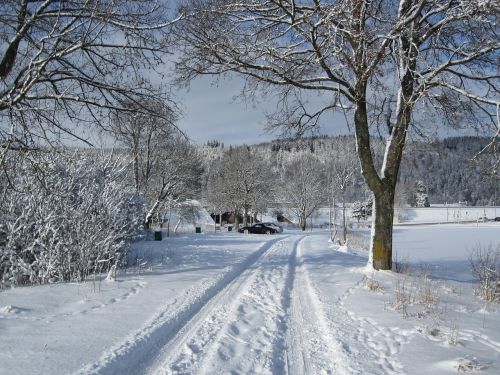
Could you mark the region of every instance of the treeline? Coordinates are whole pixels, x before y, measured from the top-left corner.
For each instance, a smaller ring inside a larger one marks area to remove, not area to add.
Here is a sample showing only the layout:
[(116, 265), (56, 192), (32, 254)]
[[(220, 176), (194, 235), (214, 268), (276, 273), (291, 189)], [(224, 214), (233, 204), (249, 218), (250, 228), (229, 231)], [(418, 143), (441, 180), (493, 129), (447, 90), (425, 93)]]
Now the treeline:
[[(305, 221), (319, 206), (336, 205), (342, 207), (350, 203), (356, 203), (356, 207), (369, 207), (372, 197), (362, 177), (357, 158), (355, 140), (353, 136), (342, 136), (332, 137), (323, 136), (294, 140), (282, 140), (258, 144), (224, 148), (221, 144), (213, 141), (199, 148), (204, 168), (202, 183), (202, 200), (212, 214), (231, 212), (235, 222), (246, 222), (260, 213), (268, 212), (268, 208), (273, 207), (277, 214), (287, 213), (297, 219), (301, 227), (305, 226)], [(472, 160), (489, 142), (488, 138), (468, 137), (456, 137), (428, 143), (420, 141), (410, 142), (406, 149), (400, 173), (400, 178), (394, 202), (397, 207), (411, 206), (426, 207), (433, 204), (465, 202), (469, 205), (494, 205), (498, 187), (498, 175), (489, 175), (488, 168), (494, 160), (494, 155), (486, 153)], [(384, 150), (383, 143), (376, 139), (372, 139), (372, 155), (380, 167)]]
[[(447, 138), (431, 142), (415, 141), (408, 143), (406, 147), (400, 172), (399, 189), (405, 192), (407, 199), (406, 203), (410, 204), (419, 183), (423, 182), (427, 190), (429, 204), (465, 202), (470, 205), (488, 205), (499, 204), (500, 183), (498, 174), (493, 175), (487, 170), (494, 159), (494, 154), (488, 153), (472, 160), (492, 139), (487, 138), (466, 136)], [(282, 140), (259, 144), (251, 147), (275, 164), (290, 157), (294, 154), (307, 152), (321, 156), (330, 153), (334, 150), (346, 148), (355, 150), (355, 138), (351, 136), (339, 136), (333, 137), (322, 136), (318, 137), (295, 140)], [(348, 200), (352, 201), (364, 199), (366, 189), (363, 180), (358, 172), (348, 195)], [(373, 138), (373, 153), (380, 166), (382, 161), (383, 147), (382, 143)]]
[(498, 171), (496, 175), (489, 172), (488, 168), (495, 159), (491, 152), (473, 159), (491, 140), (487, 138), (475, 137), (453, 137), (430, 143), (416, 142), (409, 144), (405, 153), (400, 178), (401, 183), (411, 187), (417, 179), (423, 181), (427, 188), (430, 204), (465, 202), (469, 205), (500, 205), (500, 182)]
[[(209, 145), (201, 148), (205, 167), (202, 192), (205, 205), (212, 214), (230, 213), (232, 222), (237, 225), (242, 221), (244, 225), (249, 221), (256, 220), (259, 214), (269, 213), (269, 208), (273, 209), (273, 217), (285, 217), (297, 223), (301, 229), (305, 230), (309, 218), (323, 205), (330, 205), (334, 211), (340, 207), (332, 216), (332, 221), (342, 220), (345, 228), (347, 202), (353, 197), (353, 192), (363, 191), (363, 198), (369, 201), (371, 194), (359, 187), (361, 177), (359, 171), (354, 146), (345, 142), (340, 142), (334, 147), (325, 148), (323, 152), (314, 152), (309, 148), (298, 147), (294, 150), (274, 149), (260, 145), (223, 148)], [(347, 233), (344, 229), (343, 238), (345, 243)]]

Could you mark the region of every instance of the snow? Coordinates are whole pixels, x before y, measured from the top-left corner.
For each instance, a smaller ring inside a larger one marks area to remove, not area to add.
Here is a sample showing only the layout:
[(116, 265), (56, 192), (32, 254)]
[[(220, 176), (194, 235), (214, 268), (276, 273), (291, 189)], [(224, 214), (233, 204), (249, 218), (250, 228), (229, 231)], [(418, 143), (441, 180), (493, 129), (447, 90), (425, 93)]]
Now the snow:
[[(205, 208), (201, 205), (199, 201), (193, 199), (189, 199), (180, 203), (178, 207), (172, 208), (170, 216), (168, 213), (164, 213), (165, 218), (169, 218), (171, 222), (171, 226), (170, 231), (180, 233), (194, 233), (196, 227), (201, 227), (203, 231), (213, 231), (214, 229), (215, 222)], [(182, 216), (181, 211), (184, 209), (192, 210), (192, 217), (187, 218)], [(165, 223), (163, 229), (161, 229), (166, 235)], [(160, 230), (160, 228), (155, 229)]]
[(407, 208), (399, 209), (401, 223), (457, 223), (467, 221), (472, 222), (484, 217), (490, 220), (500, 216), (500, 207), (481, 207), (467, 206), (451, 205), (447, 206), (437, 205), (432, 207), (418, 208)]
[[(432, 207), (412, 208), (413, 207), (396, 208), (395, 216), (395, 223), (403, 225), (448, 223), (475, 222), (484, 217), (490, 220), (500, 216), (500, 207), (488, 206), (489, 207), (449, 205), (433, 205)], [(330, 212), (328, 207), (321, 207), (314, 212), (312, 216), (313, 225), (317, 227), (321, 226), (325, 227), (328, 225)], [(359, 222), (352, 216), (352, 209), (350, 204), (346, 204), (346, 217), (347, 221), (351, 226)], [(342, 207), (337, 207), (336, 212), (337, 217), (336, 221), (338, 225), (342, 220)], [(298, 218), (288, 212), (285, 215), (291, 222), (298, 223)], [(271, 212), (264, 216), (262, 221), (276, 221), (276, 218), (272, 216)], [(371, 223), (371, 216), (365, 220), (361, 219), (360, 224), (368, 227)], [(309, 226), (311, 218), (306, 222)], [(480, 221), (479, 225), (483, 224)]]
[[(500, 224), (494, 223), (401, 227), (396, 227), (394, 246), (398, 259), (407, 261), (417, 276), (411, 276), (384, 271), (366, 272), (367, 254), (355, 249), (337, 248), (329, 242), (326, 231), (300, 232), (288, 231), (279, 235), (242, 235), (237, 233), (193, 234), (170, 238), (163, 241), (145, 241), (137, 244), (130, 259), (134, 266), (125, 273), (121, 271), (114, 282), (104, 281), (106, 276), (83, 283), (49, 285), (10, 289), (0, 293), (0, 374), (91, 374), (216, 374), (220, 373), (299, 374), (411, 374), (450, 373), (473, 370), (495, 375), (500, 367), (500, 313), (497, 305), (485, 303), (473, 294), (475, 285), (468, 266), (470, 251), (477, 243), (499, 245)], [(414, 299), (403, 311), (397, 303), (404, 283), (406, 291), (413, 290)], [(427, 303), (419, 294), (428, 293)]]

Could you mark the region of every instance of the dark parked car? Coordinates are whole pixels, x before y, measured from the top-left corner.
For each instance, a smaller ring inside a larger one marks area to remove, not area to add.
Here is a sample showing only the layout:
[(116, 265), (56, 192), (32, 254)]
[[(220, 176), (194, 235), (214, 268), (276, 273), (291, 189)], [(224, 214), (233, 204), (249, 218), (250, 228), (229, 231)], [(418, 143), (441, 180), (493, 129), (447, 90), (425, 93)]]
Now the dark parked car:
[(267, 226), (269, 226), (276, 229), (278, 231), (276, 232), (282, 233), (283, 231), (283, 227), (277, 224), (270, 222), (264, 222), (260, 223), (263, 224)]
[(237, 230), (241, 233), (246, 233), (244, 232), (248, 231), (248, 233), (257, 234), (274, 234), (279, 232), (279, 229), (275, 227), (277, 226), (261, 223), (257, 223), (250, 226), (245, 226)]
[(494, 221), (499, 222), (500, 222), (500, 217), (496, 217), (495, 216)]

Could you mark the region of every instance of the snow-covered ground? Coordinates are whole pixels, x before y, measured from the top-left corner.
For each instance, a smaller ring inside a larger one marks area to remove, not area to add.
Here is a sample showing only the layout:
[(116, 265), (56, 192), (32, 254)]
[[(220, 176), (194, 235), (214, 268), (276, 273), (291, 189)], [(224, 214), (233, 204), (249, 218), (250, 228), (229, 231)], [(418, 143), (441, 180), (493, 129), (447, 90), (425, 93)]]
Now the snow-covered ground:
[[(489, 206), (489, 207), (470, 206), (448, 205), (433, 205), (432, 207), (418, 208), (407, 207), (401, 208), (396, 208), (395, 219), (396, 224), (410, 225), (417, 224), (444, 223), (478, 222), (481, 223), (486, 216), (486, 221), (491, 221), (496, 217), (500, 217), (500, 207)], [(328, 207), (321, 207), (314, 212), (312, 216), (307, 222), (309, 226), (311, 218), (315, 227), (327, 227), (330, 216), (330, 211)], [(351, 225), (357, 226), (358, 221), (352, 215), (351, 204), (348, 204), (346, 210), (347, 222)], [(272, 211), (262, 217), (262, 221), (276, 221), (276, 218), (272, 216)], [(337, 208), (337, 214), (336, 223), (340, 224), (342, 220), (342, 213), (341, 208)], [(367, 226), (371, 225), (371, 216), (366, 220), (360, 219), (361, 226)], [(298, 218), (287, 212), (286, 217), (294, 223), (298, 223)]]
[(417, 223), (457, 223), (465, 221), (476, 221), (486, 217), (487, 220), (492, 220), (496, 217), (500, 217), (500, 207), (483, 207), (465, 206), (451, 205), (449, 206), (442, 205), (423, 208), (406, 208), (397, 210), (401, 223), (408, 223), (412, 224)]
[(133, 260), (135, 267), (119, 275), (116, 282), (103, 281), (12, 289), (0, 293), (0, 374), (164, 374), (285, 374), (387, 374), (396, 373), (419, 374), (444, 374), (474, 368), (484, 374), (498, 374), (500, 367), (500, 313), (497, 305), (486, 304), (473, 294), (474, 284), (469, 268), (469, 254), (476, 243), (500, 245), (500, 224), (403, 227), (395, 228), (395, 248), (398, 260), (405, 260), (417, 276), (384, 272), (366, 271), (366, 253), (336, 248), (329, 244), (325, 232), (287, 232), (274, 236), (223, 233), (181, 236), (159, 242), (149, 241), (138, 244)]

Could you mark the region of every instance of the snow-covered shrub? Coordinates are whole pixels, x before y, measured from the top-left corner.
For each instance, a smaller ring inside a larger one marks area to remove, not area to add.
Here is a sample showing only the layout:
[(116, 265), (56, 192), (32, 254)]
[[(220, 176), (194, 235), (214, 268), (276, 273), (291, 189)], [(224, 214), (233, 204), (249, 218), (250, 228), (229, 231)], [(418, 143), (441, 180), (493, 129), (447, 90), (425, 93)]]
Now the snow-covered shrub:
[(500, 302), (500, 244), (495, 249), (491, 244), (487, 246), (478, 245), (473, 251), (469, 259), (473, 276), (478, 279), (479, 285), (476, 290), (476, 294), (488, 302)]
[(399, 311), (403, 318), (413, 317), (420, 319), (431, 316), (439, 320), (442, 312), (440, 305), (440, 299), (438, 283), (429, 278), (426, 270), (426, 266), (421, 266), (421, 271), (419, 276), (414, 275), (408, 270), (397, 275), (394, 293), (392, 297), (391, 305), (394, 310)]
[(474, 358), (463, 358), (459, 359), (456, 368), (458, 372), (468, 373), (471, 372), (478, 372), (487, 368), (489, 367), (485, 364), (478, 361), (477, 358), (473, 357)]
[(383, 290), (383, 288), (380, 284), (373, 276), (371, 277), (366, 277), (365, 275), (364, 281), (365, 287), (369, 290), (373, 292), (382, 292)]
[(140, 203), (132, 187), (127, 184), (124, 166), (111, 155), (97, 155), (86, 152), (68, 154), (51, 152), (33, 154), (17, 163), (7, 185), (2, 184), (2, 194), (0, 224), (0, 286), (19, 285), (29, 283), (48, 283), (60, 281), (83, 280), (89, 273), (106, 271), (112, 266), (119, 263), (138, 227)]
[(413, 292), (413, 288), (410, 284), (410, 280), (408, 275), (402, 275), (396, 279), (396, 284), (395, 291), (391, 305), (396, 311), (400, 311), (403, 318), (409, 317), (409, 306), (413, 303), (414, 299)]
[(421, 311), (418, 313), (423, 316), (430, 314), (434, 314), (436, 311), (440, 302), (440, 298), (438, 284), (433, 280), (429, 277), (430, 273), (430, 266), (427, 264), (421, 264), (419, 278), (417, 283), (415, 299), (416, 297), (416, 302), (421, 306)]

